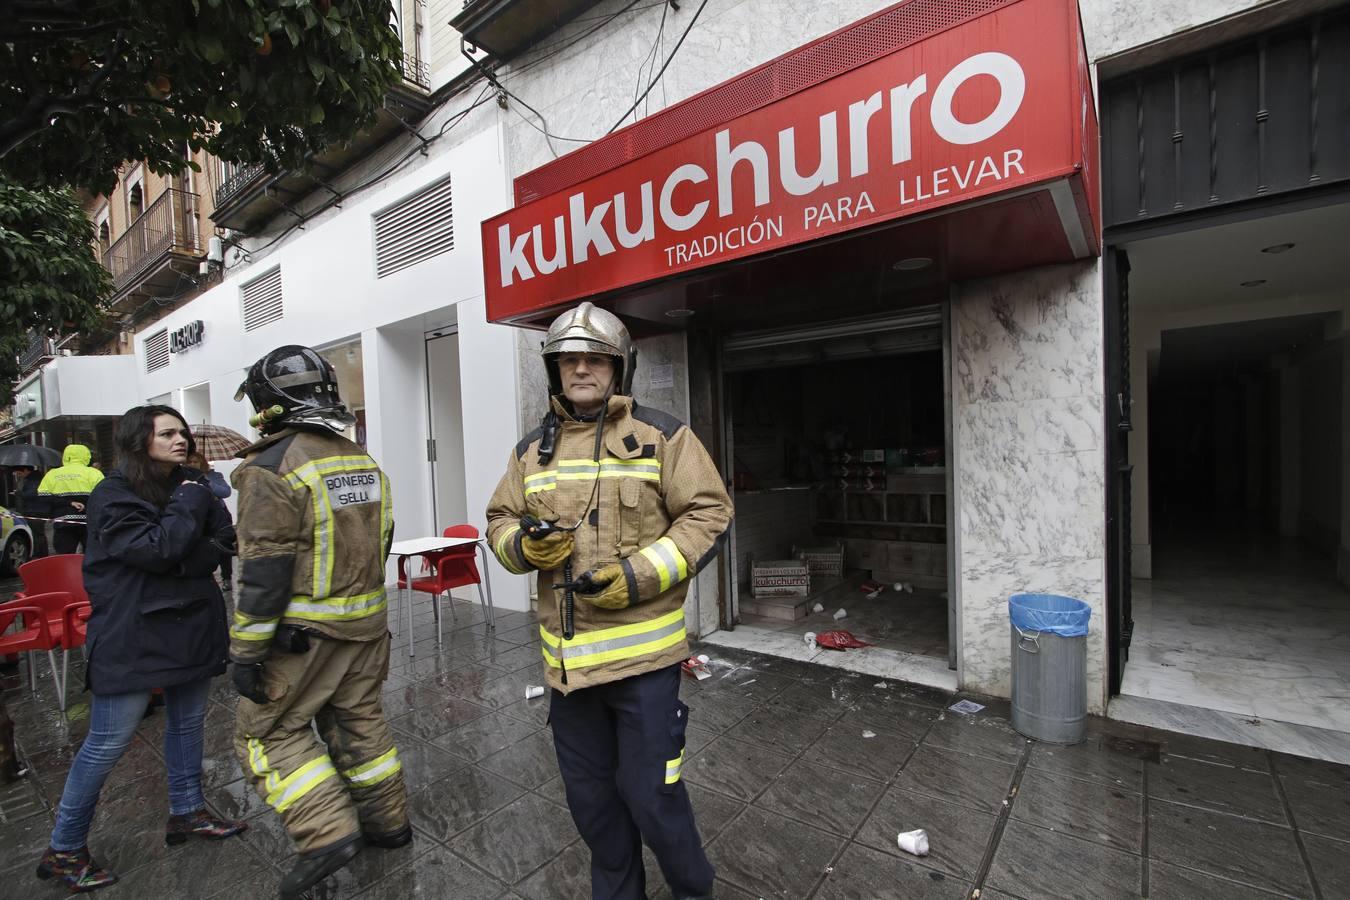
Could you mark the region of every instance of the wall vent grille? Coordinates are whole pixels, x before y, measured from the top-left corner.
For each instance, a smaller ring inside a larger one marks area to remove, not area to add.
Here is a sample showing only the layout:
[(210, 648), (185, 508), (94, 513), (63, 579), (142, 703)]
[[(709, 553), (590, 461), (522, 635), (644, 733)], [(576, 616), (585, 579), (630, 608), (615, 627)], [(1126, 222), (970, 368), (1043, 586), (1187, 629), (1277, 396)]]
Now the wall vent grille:
[(454, 236), (451, 180), (448, 176), (417, 193), (374, 215), (376, 270), (376, 278), (381, 278), (453, 249)]
[(145, 351), (145, 366), (147, 372), (154, 372), (169, 365), (171, 358), (169, 343), (168, 330), (164, 329), (157, 332), (146, 339), (144, 347)]
[(281, 271), (279, 266), (242, 286), (243, 326), (245, 332), (252, 331), (271, 323), (282, 319), (284, 315)]

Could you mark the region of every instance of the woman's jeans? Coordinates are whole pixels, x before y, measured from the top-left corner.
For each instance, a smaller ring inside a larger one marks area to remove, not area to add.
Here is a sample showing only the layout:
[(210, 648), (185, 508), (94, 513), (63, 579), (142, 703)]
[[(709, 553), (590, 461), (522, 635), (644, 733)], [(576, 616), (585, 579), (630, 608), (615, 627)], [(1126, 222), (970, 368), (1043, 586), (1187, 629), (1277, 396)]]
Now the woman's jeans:
[[(107, 777), (128, 747), (145, 713), (151, 697), (151, 690), (118, 694), (93, 694), (90, 729), (67, 777), (51, 840), (51, 848), (58, 851), (73, 851), (85, 846), (101, 789)], [(163, 689), (167, 718), (164, 742), (171, 815), (184, 815), (205, 807), (201, 786), (203, 747), (203, 726), (211, 679), (204, 679)]]

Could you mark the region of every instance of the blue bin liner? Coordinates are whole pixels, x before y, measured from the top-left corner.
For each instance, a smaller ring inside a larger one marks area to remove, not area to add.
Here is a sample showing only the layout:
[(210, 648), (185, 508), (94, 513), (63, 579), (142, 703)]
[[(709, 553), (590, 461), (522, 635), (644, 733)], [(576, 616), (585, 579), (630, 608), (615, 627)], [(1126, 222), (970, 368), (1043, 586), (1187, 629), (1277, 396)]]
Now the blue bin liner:
[(1012, 595), (1009, 600), (1009, 612), (1012, 623), (1023, 632), (1046, 632), (1065, 637), (1083, 636), (1087, 634), (1091, 610), (1088, 604), (1080, 600), (1059, 595), (1023, 593)]

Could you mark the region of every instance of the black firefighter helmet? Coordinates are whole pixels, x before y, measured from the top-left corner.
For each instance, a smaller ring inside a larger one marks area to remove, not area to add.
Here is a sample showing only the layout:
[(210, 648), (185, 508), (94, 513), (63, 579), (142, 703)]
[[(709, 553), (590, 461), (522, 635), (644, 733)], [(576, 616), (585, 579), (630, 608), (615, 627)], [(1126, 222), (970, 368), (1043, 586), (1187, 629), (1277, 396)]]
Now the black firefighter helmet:
[(286, 427), (298, 425), (323, 426), (339, 433), (356, 422), (355, 416), (347, 409), (340, 396), (335, 372), (331, 364), (312, 348), (295, 345), (287, 345), (272, 350), (252, 365), (235, 395), (236, 402), (247, 396), (256, 414), (250, 421), (264, 434)]

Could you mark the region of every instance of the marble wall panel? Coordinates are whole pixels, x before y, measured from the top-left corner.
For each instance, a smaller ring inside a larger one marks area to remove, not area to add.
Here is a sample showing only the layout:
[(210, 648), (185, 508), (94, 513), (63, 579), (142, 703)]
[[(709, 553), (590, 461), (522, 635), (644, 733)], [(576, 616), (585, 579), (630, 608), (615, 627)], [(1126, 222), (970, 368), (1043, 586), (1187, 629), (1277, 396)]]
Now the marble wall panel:
[(1078, 0), (1089, 58), (1093, 60), (1161, 39), (1260, 5), (1256, 0), (1188, 0), (1184, 3), (1153, 0), (1141, 4), (1138, 0)]
[(1106, 700), (1105, 566), (1103, 557), (1085, 558), (1072, 557), (990, 554), (962, 549), (960, 560), (960, 588), (963, 622), (962, 689), (1006, 697), (1011, 693), (1011, 650), (1008, 599), (1014, 592), (1053, 593), (1076, 597), (1090, 604), (1093, 610), (1087, 638), (1087, 684), (1089, 713), (1103, 714)]
[(958, 589), (962, 623), (961, 669), (964, 688), (1006, 696), (1010, 688), (1007, 597), (1019, 591), (1042, 591), (1076, 596), (1093, 606), (1093, 623), (1089, 641), (1089, 707), (1098, 712), (1105, 706), (1105, 545), (1102, 332), (1100, 269), (1093, 261), (1043, 268), (959, 285), (952, 308), (953, 380)]
[(985, 280), (962, 292), (975, 302), (961, 302), (953, 309), (953, 349), (956, 362), (956, 400), (963, 406), (977, 403), (1089, 396), (1099, 394), (1102, 377), (1100, 278), (1096, 266), (1044, 267), (1007, 278)]

